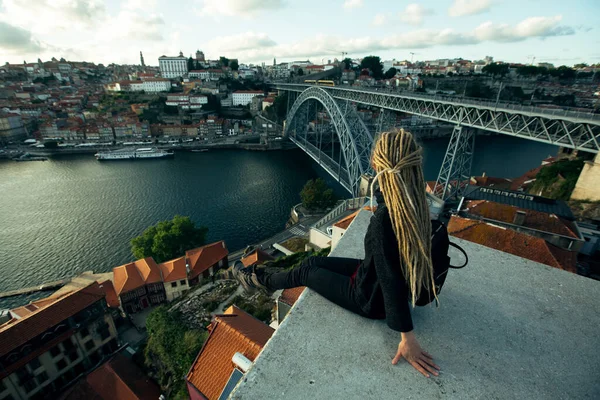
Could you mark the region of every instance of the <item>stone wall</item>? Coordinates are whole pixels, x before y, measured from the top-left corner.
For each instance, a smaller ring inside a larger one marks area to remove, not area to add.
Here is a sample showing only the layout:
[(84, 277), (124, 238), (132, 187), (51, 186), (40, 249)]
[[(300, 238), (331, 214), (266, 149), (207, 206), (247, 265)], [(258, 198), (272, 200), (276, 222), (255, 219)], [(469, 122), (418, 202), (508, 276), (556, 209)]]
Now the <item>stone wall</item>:
[(600, 201), (600, 153), (598, 153), (593, 161), (586, 161), (579, 177), (575, 188), (571, 196), (571, 199), (576, 200), (583, 200)]

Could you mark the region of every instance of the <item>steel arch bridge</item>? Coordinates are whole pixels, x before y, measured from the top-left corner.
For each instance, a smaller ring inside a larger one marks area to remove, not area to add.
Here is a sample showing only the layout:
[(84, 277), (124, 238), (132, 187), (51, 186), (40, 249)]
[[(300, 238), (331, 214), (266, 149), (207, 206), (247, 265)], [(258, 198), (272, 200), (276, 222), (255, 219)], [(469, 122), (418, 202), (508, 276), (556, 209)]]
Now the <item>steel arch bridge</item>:
[[(320, 87), (310, 87), (302, 92), (295, 100), (287, 115), (284, 133), (289, 139), (301, 148), (341, 184), (346, 189), (354, 195), (358, 195), (361, 178), (363, 174), (372, 174), (370, 163), (371, 148), (373, 141), (373, 137), (352, 106), (347, 102), (343, 103), (334, 99), (327, 91)], [(327, 111), (340, 144), (340, 149), (337, 162), (333, 154), (329, 155), (322, 149), (323, 133), (309, 131), (309, 122), (317, 112), (313, 102), (318, 102)], [(314, 139), (316, 144), (311, 143), (310, 139)]]
[[(479, 129), (593, 153), (600, 153), (600, 115), (563, 110), (552, 110), (526, 106), (444, 96), (433, 96), (410, 92), (399, 92), (379, 91), (370, 88), (318, 87), (313, 85), (280, 83), (273, 86), (277, 89), (298, 97), (289, 111), (285, 133), (352, 193), (357, 195), (361, 174), (372, 173), (368, 158), (373, 141), (372, 136), (358, 117), (352, 104), (360, 104), (386, 110), (409, 113), (456, 124), (434, 190), (444, 200), (461, 195), (465, 179), (470, 177), (470, 169), (474, 148), (475, 135), (468, 128)], [(346, 170), (341, 171), (341, 154), (338, 163), (332, 158), (322, 155), (320, 148), (309, 143), (308, 124), (309, 120), (308, 100), (316, 100), (323, 104), (332, 117), (336, 131), (342, 144)]]

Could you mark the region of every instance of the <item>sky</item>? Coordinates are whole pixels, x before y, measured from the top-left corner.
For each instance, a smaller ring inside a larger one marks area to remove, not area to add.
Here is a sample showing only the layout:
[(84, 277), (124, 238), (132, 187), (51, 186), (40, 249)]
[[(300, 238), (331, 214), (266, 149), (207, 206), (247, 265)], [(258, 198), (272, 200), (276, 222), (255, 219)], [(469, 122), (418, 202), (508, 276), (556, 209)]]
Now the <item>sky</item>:
[(193, 55), (197, 49), (202, 50), (208, 59), (216, 59), (220, 56), (239, 59), (240, 63), (268, 63), (309, 59), (317, 65), (343, 56), (359, 58), (369, 55), (378, 55), (384, 60), (428, 60), (440, 58), (459, 58), (478, 60), (490, 55), (496, 60), (525, 63), (551, 62), (557, 66), (600, 62), (600, 28), (597, 23), (600, 15), (600, 0), (424, 0), (420, 1), (346, 0), (176, 0), (0, 0), (0, 63), (34, 62), (39, 58), (45, 61), (52, 57), (99, 63), (140, 64), (139, 52), (143, 51), (146, 65), (158, 65), (158, 57), (162, 55)]

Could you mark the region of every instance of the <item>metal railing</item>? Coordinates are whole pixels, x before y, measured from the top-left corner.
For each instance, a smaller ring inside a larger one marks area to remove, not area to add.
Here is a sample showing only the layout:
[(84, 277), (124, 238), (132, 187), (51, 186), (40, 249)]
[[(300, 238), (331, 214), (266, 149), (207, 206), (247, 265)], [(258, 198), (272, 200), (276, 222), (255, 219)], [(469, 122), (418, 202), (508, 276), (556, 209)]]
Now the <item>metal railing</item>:
[(339, 204), (326, 215), (314, 224), (312, 227), (321, 231), (327, 233), (325, 230), (321, 229), (324, 226), (328, 226), (330, 222), (337, 219), (347, 211), (350, 210), (359, 208), (363, 206), (367, 201), (370, 197), (364, 196), (360, 197), (343, 200), (338, 202)]

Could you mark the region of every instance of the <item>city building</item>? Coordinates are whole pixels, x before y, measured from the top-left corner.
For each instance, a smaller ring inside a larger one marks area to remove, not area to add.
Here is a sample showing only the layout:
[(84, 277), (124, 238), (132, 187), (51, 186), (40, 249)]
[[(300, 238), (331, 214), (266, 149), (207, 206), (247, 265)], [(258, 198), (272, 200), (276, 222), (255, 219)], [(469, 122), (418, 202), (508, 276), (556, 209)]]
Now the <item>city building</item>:
[(232, 100), (233, 106), (245, 106), (250, 104), (253, 98), (257, 96), (264, 95), (264, 91), (248, 90), (239, 90), (232, 93)]
[(181, 51), (178, 56), (164, 56), (159, 57), (159, 65), (161, 76), (164, 78), (178, 78), (182, 77), (187, 74), (188, 70), (188, 66), (186, 57), (184, 57)]
[(60, 400), (101, 400), (105, 399), (118, 400), (159, 400), (161, 396), (160, 387), (141, 371), (139, 367), (130, 359), (120, 354), (116, 354), (110, 360), (103, 364), (85, 377), (80, 379), (76, 384), (63, 393)]
[(113, 280), (116, 293), (118, 295), (122, 311), (128, 314), (135, 313), (154, 305), (160, 304), (166, 300), (166, 293), (162, 278), (160, 269), (156, 263), (150, 256), (118, 267), (113, 268)]
[(22, 117), (18, 114), (8, 113), (0, 113), (0, 144), (4, 144), (13, 141), (20, 141), (26, 139), (27, 135), (27, 130), (23, 123)]
[(206, 279), (214, 276), (219, 269), (228, 268), (228, 254), (229, 254), (224, 241), (220, 241), (194, 249), (186, 251), (186, 257), (188, 262), (189, 274), (188, 272), (189, 285), (192, 286), (198, 284), (201, 279)]
[(205, 56), (203, 52), (199, 50), (197, 50), (196, 55), (196, 60), (200, 62), (205, 62)]
[(274, 333), (274, 329), (265, 324), (233, 305), (220, 315), (216, 315), (208, 328), (210, 334), (187, 374), (186, 381), (188, 392), (191, 400), (211, 400), (226, 399), (230, 393), (259, 354), (264, 346)]
[(250, 104), (250, 110), (256, 112), (260, 110), (262, 110), (262, 102), (264, 98), (264, 96), (260, 95), (252, 98)]
[(185, 257), (181, 257), (176, 259), (164, 262), (158, 265), (161, 271), (162, 279), (166, 295), (167, 301), (171, 301), (182, 296), (186, 292), (189, 290), (189, 286), (187, 276), (187, 262)]
[(80, 289), (44, 298), (10, 311), (11, 319), (0, 326), (0, 398), (4, 400), (13, 399), (29, 399), (58, 398), (58, 394), (77, 377), (93, 368), (105, 358), (113, 354), (119, 347), (115, 325), (107, 307), (104, 288), (99, 284), (95, 282)]
[(283, 290), (277, 299), (276, 306), (277, 325), (279, 326), (291, 309), (292, 307), (303, 292), (306, 287), (302, 286), (300, 287), (292, 288)]
[(265, 262), (275, 260), (275, 258), (261, 249), (258, 248), (245, 255), (241, 259), (241, 261), (245, 267), (264, 264)]
[(222, 135), (224, 131), (224, 120), (220, 118), (216, 118), (215, 116), (209, 116), (207, 119), (199, 121), (198, 126), (198, 133), (201, 138), (211, 140), (217, 137)]
[(578, 179), (575, 187), (571, 196), (571, 199), (587, 200), (596, 201), (600, 201), (600, 157), (597, 153), (594, 159), (586, 161)]

